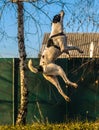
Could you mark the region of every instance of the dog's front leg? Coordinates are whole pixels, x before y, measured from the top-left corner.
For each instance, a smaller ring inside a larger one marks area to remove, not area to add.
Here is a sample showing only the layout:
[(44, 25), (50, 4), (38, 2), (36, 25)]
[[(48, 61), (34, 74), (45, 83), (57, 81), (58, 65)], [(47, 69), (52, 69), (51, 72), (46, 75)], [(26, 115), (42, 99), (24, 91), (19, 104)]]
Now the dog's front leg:
[(79, 53), (83, 53), (83, 51), (79, 48), (75, 46), (68, 46), (62, 51), (66, 53), (71, 50), (77, 50)]
[(58, 77), (51, 75), (52, 76), (43, 74), (43, 76), (44, 76), (46, 80), (50, 81), (57, 89), (59, 93), (63, 96), (65, 100), (69, 102), (70, 101), (69, 97), (65, 94), (61, 88), (57, 78)]

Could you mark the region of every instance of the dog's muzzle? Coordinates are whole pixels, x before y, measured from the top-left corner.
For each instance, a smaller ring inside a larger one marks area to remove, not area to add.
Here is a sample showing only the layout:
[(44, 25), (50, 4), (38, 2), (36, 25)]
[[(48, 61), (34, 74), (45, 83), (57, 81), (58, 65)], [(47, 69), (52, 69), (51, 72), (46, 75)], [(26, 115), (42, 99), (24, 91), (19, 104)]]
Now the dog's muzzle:
[(62, 18), (65, 14), (63, 10), (62, 11), (61, 9), (60, 15)]

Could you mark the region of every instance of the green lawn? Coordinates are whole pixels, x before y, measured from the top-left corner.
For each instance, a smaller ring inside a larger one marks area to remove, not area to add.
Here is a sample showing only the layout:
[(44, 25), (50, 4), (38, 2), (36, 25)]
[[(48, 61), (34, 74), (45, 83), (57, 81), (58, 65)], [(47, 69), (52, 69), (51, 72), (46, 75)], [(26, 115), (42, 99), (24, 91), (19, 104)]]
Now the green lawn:
[(84, 122), (86, 123), (78, 122), (69, 122), (71, 123), (56, 124), (43, 124), (35, 123), (30, 125), (22, 126), (0, 126), (0, 130), (99, 130), (99, 122), (93, 122), (95, 123), (91, 122)]

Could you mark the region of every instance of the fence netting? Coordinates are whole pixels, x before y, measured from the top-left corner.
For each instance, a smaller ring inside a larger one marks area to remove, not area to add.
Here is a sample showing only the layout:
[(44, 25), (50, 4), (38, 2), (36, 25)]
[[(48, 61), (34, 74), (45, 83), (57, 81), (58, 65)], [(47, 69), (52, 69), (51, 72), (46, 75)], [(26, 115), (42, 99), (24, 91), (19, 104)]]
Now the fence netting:
[[(59, 59), (55, 62), (59, 65), (62, 66), (68, 77), (71, 81), (78, 83), (78, 87), (77, 89), (70, 87), (66, 88), (67, 86), (59, 76), (58, 77), (60, 84), (64, 92), (71, 98), (71, 102), (67, 103), (52, 84), (45, 80), (42, 74), (34, 74), (28, 70), (27, 71), (27, 78), (29, 93), (29, 99), (28, 108), (27, 121), (28, 123), (39, 122), (54, 122), (52, 123), (60, 122), (64, 122), (72, 119), (77, 120), (75, 119), (84, 120), (98, 120), (99, 118), (99, 59), (82, 59), (76, 58), (74, 59)], [(19, 65), (19, 60), (14, 58), (15, 61), (16, 60), (16, 64), (13, 64), (13, 60), (14, 59), (4, 59), (0, 59), (0, 125), (5, 124), (12, 124), (18, 109), (20, 102), (20, 86)], [(39, 63), (39, 59), (35, 58), (31, 60), (33, 60), (33, 64), (37, 67)], [(17, 76), (13, 74), (13, 70), (17, 69)], [(16, 98), (17, 99), (13, 100), (13, 95), (14, 95), (17, 94)], [(13, 85), (14, 80), (19, 83), (17, 83)], [(14, 87), (16, 91), (13, 91), (13, 87)], [(28, 61), (30, 59), (27, 59), (27, 63)], [(12, 107), (16, 107), (15, 109)]]

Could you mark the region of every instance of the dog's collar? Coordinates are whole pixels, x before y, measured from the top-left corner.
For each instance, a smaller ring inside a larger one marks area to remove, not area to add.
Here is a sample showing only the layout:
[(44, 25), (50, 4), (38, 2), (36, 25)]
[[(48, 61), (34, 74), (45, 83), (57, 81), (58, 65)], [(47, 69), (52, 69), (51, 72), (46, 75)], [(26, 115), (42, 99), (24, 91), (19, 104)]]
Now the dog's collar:
[(61, 33), (56, 34), (51, 36), (50, 39), (58, 36), (65, 35), (62, 31)]
[(53, 46), (58, 49), (60, 50), (60, 47), (54, 44), (52, 37), (53, 38), (59, 36), (66, 35), (62, 32), (51, 36), (48, 40), (47, 45), (47, 47)]
[(54, 44), (53, 39), (51, 37), (49, 40), (48, 38), (47, 47), (55, 46), (54, 47), (60, 50), (60, 47)]

